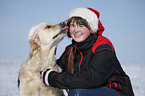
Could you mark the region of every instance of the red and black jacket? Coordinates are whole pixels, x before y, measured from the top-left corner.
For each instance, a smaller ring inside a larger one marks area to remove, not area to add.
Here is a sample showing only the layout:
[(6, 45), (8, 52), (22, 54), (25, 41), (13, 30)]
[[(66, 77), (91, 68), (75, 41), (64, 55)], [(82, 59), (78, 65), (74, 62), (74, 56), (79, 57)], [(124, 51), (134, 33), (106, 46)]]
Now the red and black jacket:
[[(134, 96), (133, 93), (131, 83), (129, 78), (123, 70), (115, 54), (115, 52), (112, 43), (106, 38), (102, 36), (92, 35), (90, 35), (86, 40), (80, 43), (78, 43), (74, 41), (73, 40), (72, 45), (68, 46), (65, 51), (60, 58), (60, 59), (57, 60), (57, 64), (61, 66), (63, 70), (64, 71), (60, 73), (54, 72), (54, 71), (50, 73), (49, 78), (49, 82), (51, 86), (64, 89), (84, 88), (92, 88), (104, 86), (117, 90), (120, 94), (120, 96)], [(74, 46), (73, 53), (74, 51), (74, 74), (72, 74), (66, 71), (67, 65), (65, 65), (62, 61), (62, 60), (65, 56), (65, 62), (67, 62), (70, 50), (72, 50), (71, 46)]]

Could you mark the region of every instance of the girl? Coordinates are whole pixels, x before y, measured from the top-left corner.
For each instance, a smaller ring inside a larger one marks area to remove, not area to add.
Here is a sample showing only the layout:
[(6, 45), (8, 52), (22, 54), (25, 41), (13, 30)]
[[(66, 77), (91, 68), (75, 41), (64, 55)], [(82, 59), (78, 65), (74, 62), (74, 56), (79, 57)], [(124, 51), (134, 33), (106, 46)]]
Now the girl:
[(78, 8), (74, 9), (70, 12), (67, 24), (69, 28), (68, 31), (67, 35), (72, 38), (72, 44), (66, 47), (66, 48), (62, 55), (56, 62), (63, 70), (61, 73), (58, 73), (52, 70), (53, 69), (48, 69), (42, 72), (42, 78), (43, 82), (46, 86), (50, 86), (55, 87), (62, 89), (69, 89), (68, 94), (70, 96), (134, 96), (130, 80), (128, 76), (123, 70), (116, 56), (115, 51), (112, 44), (106, 37), (102, 36), (104, 29), (99, 19), (99, 12), (91, 8), (87, 8), (81, 7), (82, 8)]

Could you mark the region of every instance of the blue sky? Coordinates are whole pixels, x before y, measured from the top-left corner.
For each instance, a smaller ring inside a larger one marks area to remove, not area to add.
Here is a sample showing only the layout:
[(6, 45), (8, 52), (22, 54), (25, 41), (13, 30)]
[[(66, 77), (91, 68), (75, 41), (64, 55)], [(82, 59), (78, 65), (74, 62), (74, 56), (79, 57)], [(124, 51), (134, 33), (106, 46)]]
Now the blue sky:
[[(2, 60), (25, 61), (27, 58), (29, 54), (29, 49), (30, 49), (28, 41), (28, 34), (31, 27), (43, 22), (46, 22), (56, 24), (67, 19), (67, 17), (70, 11), (71, 10), (78, 7), (90, 7), (95, 9), (99, 11), (100, 13), (100, 19), (105, 28), (103, 35), (111, 40), (115, 48), (117, 56), (120, 62), (145, 62), (145, 0), (22, 0), (0, 0), (0, 60)], [(57, 56), (58, 59), (65, 47), (66, 46), (72, 41), (66, 37), (65, 37), (63, 41), (58, 45)]]

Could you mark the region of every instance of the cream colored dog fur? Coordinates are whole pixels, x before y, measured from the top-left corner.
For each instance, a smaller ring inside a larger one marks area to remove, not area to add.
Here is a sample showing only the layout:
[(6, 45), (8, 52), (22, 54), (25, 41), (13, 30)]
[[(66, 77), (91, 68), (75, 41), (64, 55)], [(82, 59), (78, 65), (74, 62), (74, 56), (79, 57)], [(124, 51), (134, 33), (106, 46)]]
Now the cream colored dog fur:
[(62, 40), (65, 35), (66, 28), (65, 30), (64, 25), (65, 27), (64, 23), (61, 23), (56, 25), (45, 23), (43, 23), (36, 26), (32, 27), (29, 34), (30, 52), (28, 59), (22, 64), (20, 68), (19, 73), (20, 87), (19, 85), (20, 96), (60, 96), (61, 93), (59, 89), (44, 85), (41, 78), (40, 77), (40, 71), (42, 71), (49, 67), (51, 67), (53, 70), (58, 71), (58, 68), (55, 63), (55, 53), (57, 44)]

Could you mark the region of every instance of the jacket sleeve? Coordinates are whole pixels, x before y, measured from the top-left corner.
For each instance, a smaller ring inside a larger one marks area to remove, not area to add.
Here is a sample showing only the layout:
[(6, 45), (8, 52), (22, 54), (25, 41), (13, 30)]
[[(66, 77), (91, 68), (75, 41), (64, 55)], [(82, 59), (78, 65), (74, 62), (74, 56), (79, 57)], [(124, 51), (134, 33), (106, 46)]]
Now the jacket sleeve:
[(66, 89), (83, 88), (87, 88), (103, 86), (103, 85), (108, 79), (112, 74), (113, 72), (113, 66), (112, 62), (114, 59), (114, 53), (111, 51), (107, 50), (104, 50), (97, 52), (93, 55), (90, 65), (86, 68), (87, 69), (81, 72), (76, 72), (73, 74), (68, 73), (67, 71), (60, 73), (55, 72), (51, 72), (48, 81), (49, 79), (49, 84), (54, 87)]

